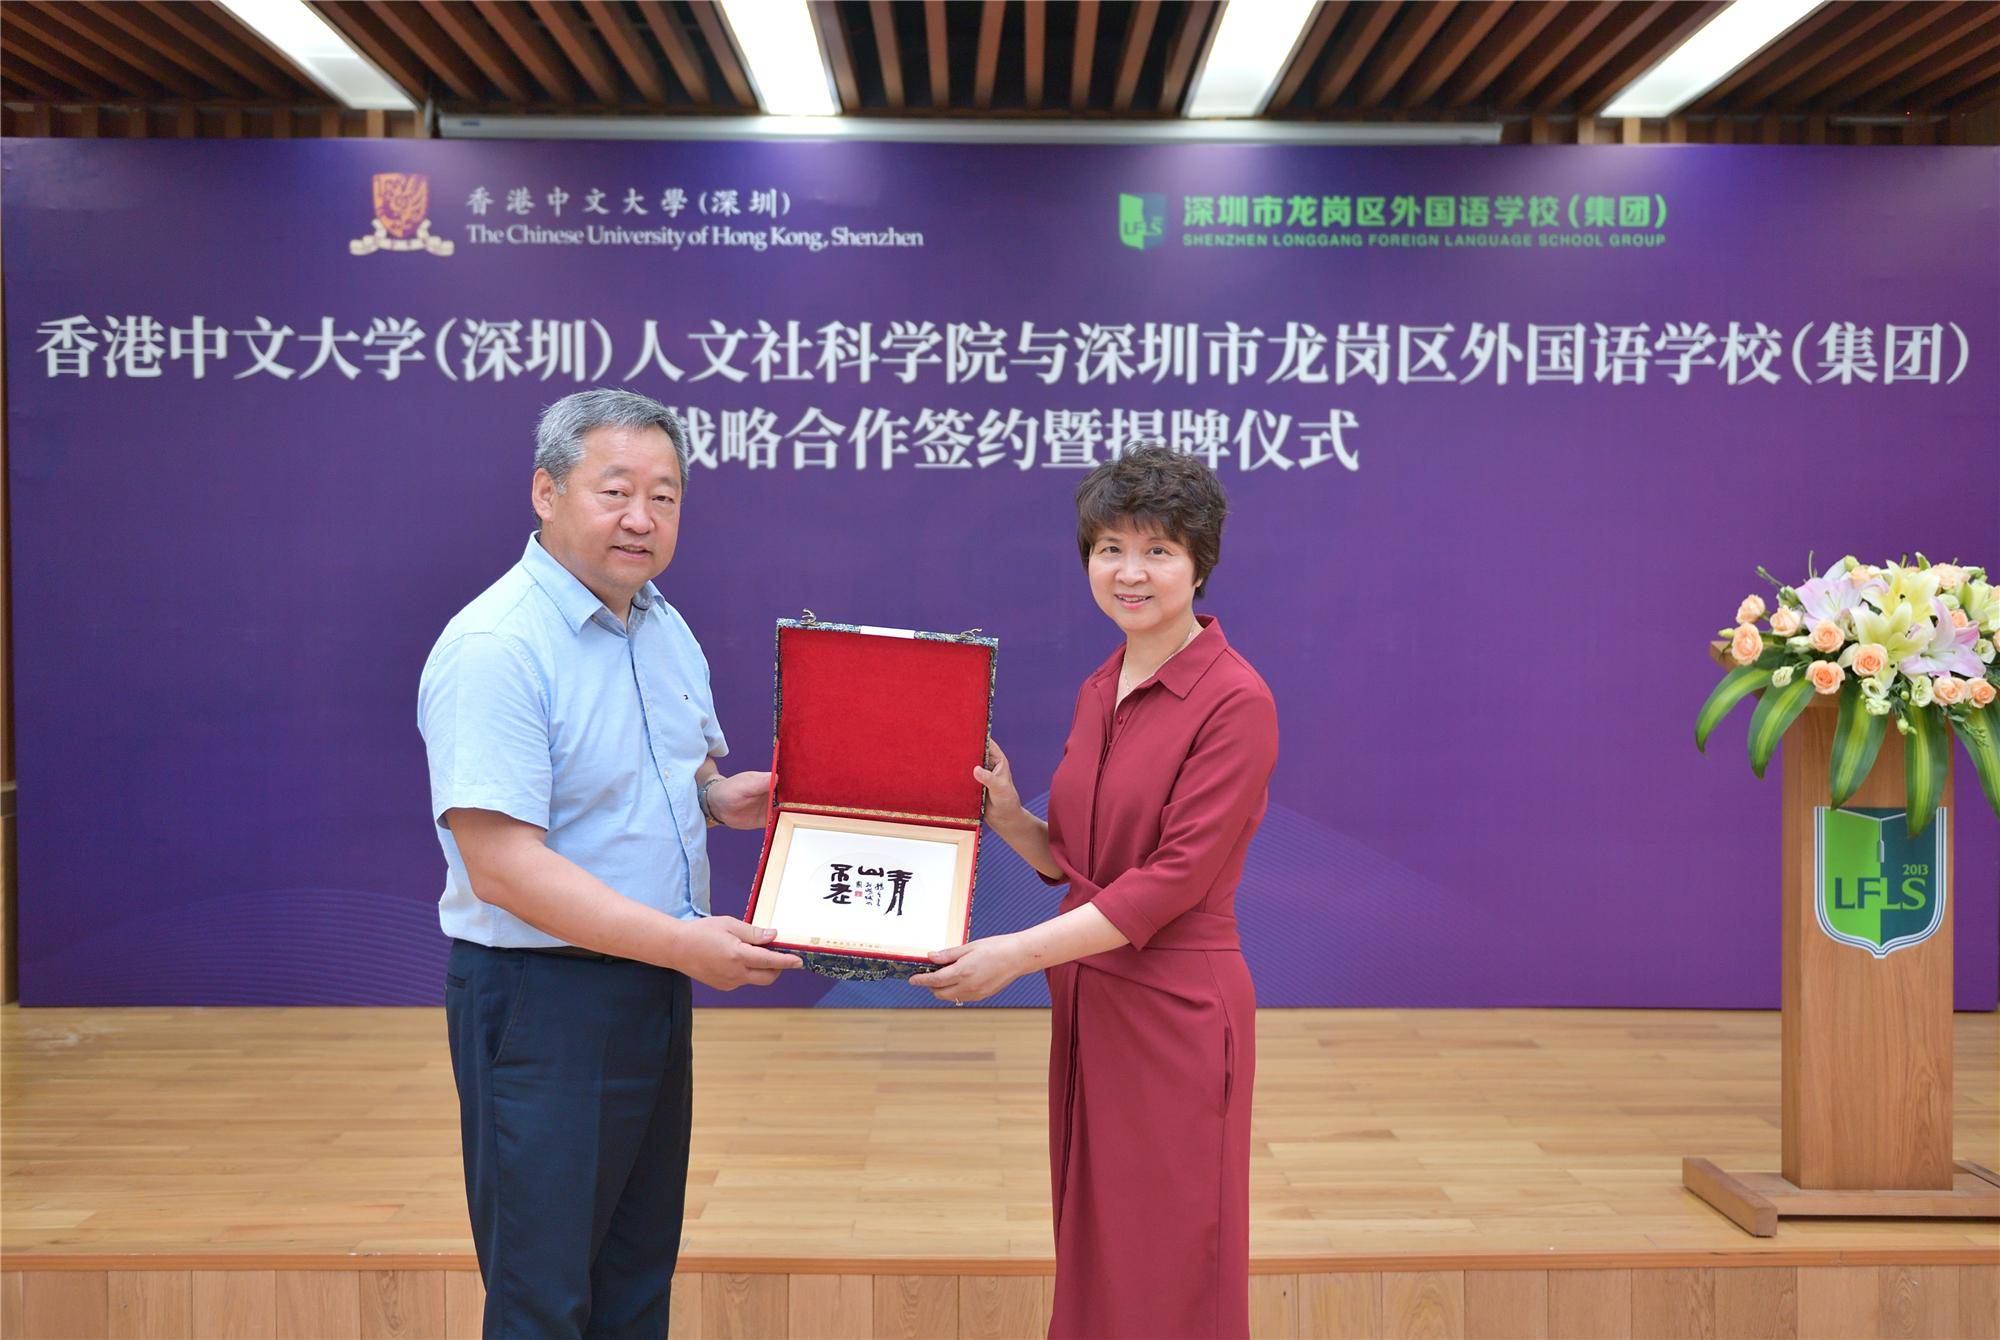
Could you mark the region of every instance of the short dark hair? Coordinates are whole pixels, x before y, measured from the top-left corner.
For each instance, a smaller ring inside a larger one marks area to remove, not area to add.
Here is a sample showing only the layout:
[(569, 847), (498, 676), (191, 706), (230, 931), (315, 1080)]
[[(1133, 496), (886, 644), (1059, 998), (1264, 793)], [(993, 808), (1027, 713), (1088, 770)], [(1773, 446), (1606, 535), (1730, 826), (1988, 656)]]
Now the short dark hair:
[(1222, 533), (1228, 509), (1227, 497), (1214, 471), (1198, 458), (1156, 443), (1134, 447), (1089, 472), (1076, 491), (1078, 552), (1086, 564), (1099, 535), (1119, 521), (1128, 519), (1144, 529), (1157, 531), (1189, 550), (1195, 569), (1195, 595), (1203, 595), (1208, 578), (1219, 561)]

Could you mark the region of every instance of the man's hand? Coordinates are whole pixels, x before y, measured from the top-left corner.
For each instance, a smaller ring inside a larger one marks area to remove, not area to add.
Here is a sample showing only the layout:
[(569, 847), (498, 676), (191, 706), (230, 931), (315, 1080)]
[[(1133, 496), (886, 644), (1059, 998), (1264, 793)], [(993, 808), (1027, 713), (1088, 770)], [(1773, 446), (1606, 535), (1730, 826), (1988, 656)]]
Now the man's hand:
[(717, 779), (707, 792), (708, 808), (718, 822), (727, 827), (738, 829), (762, 829), (766, 826), (771, 773), (759, 771), (739, 773)]
[(692, 979), (719, 990), (728, 991), (744, 985), (769, 985), (776, 981), (779, 972), (804, 966), (797, 956), (756, 947), (775, 938), (775, 930), (755, 928), (729, 916), (713, 916), (681, 923), (685, 939), (673, 965)]

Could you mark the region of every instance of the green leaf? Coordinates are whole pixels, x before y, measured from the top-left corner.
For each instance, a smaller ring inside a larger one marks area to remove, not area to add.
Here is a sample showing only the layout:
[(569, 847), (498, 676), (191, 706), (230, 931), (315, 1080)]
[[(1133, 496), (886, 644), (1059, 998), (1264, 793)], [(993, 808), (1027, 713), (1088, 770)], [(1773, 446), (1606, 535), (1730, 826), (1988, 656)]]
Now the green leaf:
[(1952, 727), (1970, 756), (1983, 790), (1996, 815), (2000, 815), (2000, 723), (1995, 723), (1996, 711), (1990, 708), (1983, 710), (1971, 710), (1949, 718)]
[(1768, 685), (1771, 674), (1769, 669), (1749, 665), (1731, 670), (1711, 693), (1699, 712), (1695, 730), (1695, 741), (1698, 750), (1705, 752), (1706, 741), (1713, 729), (1735, 706), (1752, 693)]
[(1807, 675), (1801, 674), (1788, 685), (1767, 691), (1760, 700), (1751, 720), (1748, 739), (1748, 749), (1753, 772), (1761, 779), (1780, 738), (1807, 705), (1815, 691)]
[(1906, 804), (1906, 829), (1911, 838), (1920, 836), (1933, 820), (1942, 794), (1949, 758), (1949, 735), (1944, 711), (1937, 707), (1919, 708), (1911, 707), (1906, 715), (1914, 730), (1905, 738)]
[(1868, 775), (1875, 761), (1886, 732), (1889, 717), (1871, 715), (1864, 710), (1864, 697), (1857, 682), (1850, 679), (1842, 690), (1833, 744), (1830, 775), (1832, 804), (1836, 807), (1844, 805)]

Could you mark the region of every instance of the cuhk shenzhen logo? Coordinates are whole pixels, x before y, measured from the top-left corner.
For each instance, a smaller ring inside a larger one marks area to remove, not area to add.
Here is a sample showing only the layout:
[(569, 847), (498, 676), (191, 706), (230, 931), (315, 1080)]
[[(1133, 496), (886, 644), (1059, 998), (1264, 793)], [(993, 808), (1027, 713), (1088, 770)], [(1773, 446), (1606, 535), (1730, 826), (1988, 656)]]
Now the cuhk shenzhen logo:
[(1142, 251), (1157, 247), (1164, 240), (1165, 196), (1161, 194), (1123, 194), (1119, 195), (1119, 236), (1124, 245)]
[(428, 177), (417, 173), (376, 173), (371, 180), (375, 216), (370, 234), (350, 241), (349, 248), (352, 255), (363, 256), (378, 252), (426, 252), (439, 256), (450, 256), (454, 250), (454, 242), (432, 235), (427, 217), (428, 201)]

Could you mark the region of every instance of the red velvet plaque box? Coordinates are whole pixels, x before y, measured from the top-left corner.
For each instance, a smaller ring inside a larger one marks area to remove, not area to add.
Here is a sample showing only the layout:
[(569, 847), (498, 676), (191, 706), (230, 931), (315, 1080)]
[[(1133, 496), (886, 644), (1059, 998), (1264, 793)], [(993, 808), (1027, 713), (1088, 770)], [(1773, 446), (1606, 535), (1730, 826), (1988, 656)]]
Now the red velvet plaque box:
[(778, 621), (775, 730), (770, 816), (745, 921), (778, 930), (774, 947), (797, 953), (817, 972), (841, 978), (905, 977), (928, 968), (930, 951), (963, 944), (970, 936), (970, 912), (984, 794), (971, 769), (983, 762), (989, 730), (997, 640), (976, 635), (914, 632), (821, 622), (809, 617)]

